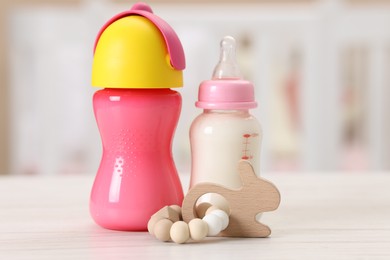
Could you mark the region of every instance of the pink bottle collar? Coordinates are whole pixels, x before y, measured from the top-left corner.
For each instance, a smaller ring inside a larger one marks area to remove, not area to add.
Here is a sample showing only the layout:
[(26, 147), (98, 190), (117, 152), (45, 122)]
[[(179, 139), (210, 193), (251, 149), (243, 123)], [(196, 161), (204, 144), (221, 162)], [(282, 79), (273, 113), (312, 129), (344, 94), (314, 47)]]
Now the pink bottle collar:
[(244, 80), (236, 79), (218, 79), (216, 80), (207, 80), (202, 82), (199, 88), (198, 99), (196, 103), (196, 107), (206, 109), (236, 110), (245, 109), (251, 109), (257, 107), (257, 103), (254, 97), (254, 87), (252, 83), (248, 81)]
[(106, 28), (116, 21), (124, 17), (132, 15), (139, 15), (144, 17), (150, 20), (159, 30), (164, 38), (170, 58), (171, 65), (177, 70), (184, 70), (186, 65), (185, 64), (185, 57), (183, 48), (179, 39), (177, 35), (170, 25), (158, 16), (154, 15), (152, 10), (150, 6), (144, 3), (139, 2), (133, 5), (131, 9), (118, 14), (111, 18), (100, 30), (95, 41), (94, 48), (94, 53), (98, 42), (102, 34)]

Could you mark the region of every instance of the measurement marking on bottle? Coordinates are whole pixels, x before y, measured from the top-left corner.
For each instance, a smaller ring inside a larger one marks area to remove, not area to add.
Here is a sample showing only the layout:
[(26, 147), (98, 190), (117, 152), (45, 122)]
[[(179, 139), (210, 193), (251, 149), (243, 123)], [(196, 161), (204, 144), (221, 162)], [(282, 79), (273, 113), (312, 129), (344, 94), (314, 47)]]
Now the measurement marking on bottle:
[(254, 134), (244, 134), (243, 137), (244, 138), (243, 143), (243, 148), (242, 152), (243, 154), (241, 158), (241, 159), (246, 160), (252, 159), (253, 157), (254, 156), (250, 155), (249, 144), (250, 146), (250, 140), (248, 140), (252, 137), (256, 137), (259, 135), (256, 133), (252, 133)]

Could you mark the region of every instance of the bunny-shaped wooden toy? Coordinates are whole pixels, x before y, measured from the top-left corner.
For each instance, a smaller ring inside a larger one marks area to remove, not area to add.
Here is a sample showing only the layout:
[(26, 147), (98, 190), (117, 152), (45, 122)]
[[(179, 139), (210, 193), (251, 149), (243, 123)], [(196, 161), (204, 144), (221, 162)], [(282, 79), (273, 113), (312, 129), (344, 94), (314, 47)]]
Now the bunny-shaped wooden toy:
[(256, 220), (256, 215), (263, 212), (272, 211), (277, 209), (280, 203), (280, 194), (277, 188), (270, 182), (262, 178), (256, 176), (252, 167), (249, 161), (241, 160), (238, 165), (239, 172), (242, 182), (242, 188), (235, 190), (229, 189), (219, 185), (211, 183), (200, 183), (194, 186), (187, 194), (184, 199), (182, 206), (182, 210), (183, 220), (188, 223), (191, 220), (198, 217), (195, 209), (197, 201), (202, 195), (209, 193), (216, 193), (221, 195), (228, 201), (230, 209), (229, 222), (228, 227), (219, 234), (219, 236), (230, 237), (266, 237), (270, 235), (271, 231), (269, 227), (261, 223)]

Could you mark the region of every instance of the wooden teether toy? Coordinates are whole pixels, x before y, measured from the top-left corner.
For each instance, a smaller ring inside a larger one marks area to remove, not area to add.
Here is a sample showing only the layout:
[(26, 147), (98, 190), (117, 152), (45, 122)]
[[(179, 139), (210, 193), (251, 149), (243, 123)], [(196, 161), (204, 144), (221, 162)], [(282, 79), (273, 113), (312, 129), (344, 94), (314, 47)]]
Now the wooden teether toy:
[(195, 206), (198, 199), (203, 195), (209, 193), (216, 193), (222, 195), (229, 203), (230, 210), (229, 223), (226, 229), (220, 232), (218, 236), (233, 237), (266, 237), (270, 235), (271, 231), (269, 227), (256, 221), (256, 215), (263, 212), (272, 211), (278, 208), (280, 201), (280, 194), (277, 188), (270, 182), (262, 178), (256, 176), (252, 167), (249, 161), (241, 160), (238, 167), (242, 182), (242, 188), (235, 190), (229, 189), (219, 185), (210, 183), (200, 183), (192, 188), (188, 193), (184, 199), (182, 207), (182, 212), (183, 220), (187, 222), (198, 217)]
[[(243, 160), (239, 162), (239, 171), (242, 182), (242, 188), (235, 190), (229, 189), (213, 183), (200, 183), (192, 188), (184, 199), (182, 208), (176, 205), (167, 206), (161, 209), (152, 216), (149, 221), (148, 226), (149, 233), (153, 235), (161, 241), (172, 241), (179, 244), (187, 242), (190, 239), (197, 241), (201, 240), (208, 236), (245, 237), (266, 237), (270, 235), (271, 231), (269, 227), (256, 221), (256, 215), (260, 213), (274, 210), (280, 205), (280, 193), (274, 185), (265, 179), (256, 176), (250, 163)], [(229, 204), (229, 206), (222, 204), (217, 206), (206, 202), (201, 203), (197, 205), (198, 199), (203, 195), (208, 193), (215, 193), (224, 197)]]

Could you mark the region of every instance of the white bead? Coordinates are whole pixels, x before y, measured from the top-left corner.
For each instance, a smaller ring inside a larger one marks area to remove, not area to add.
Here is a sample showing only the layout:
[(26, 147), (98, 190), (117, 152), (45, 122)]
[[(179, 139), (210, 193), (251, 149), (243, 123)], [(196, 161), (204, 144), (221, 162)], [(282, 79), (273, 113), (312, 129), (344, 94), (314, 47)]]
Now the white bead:
[(222, 229), (222, 219), (216, 215), (212, 214), (209, 214), (202, 218), (208, 225), (208, 236), (215, 236), (220, 233), (220, 232)]
[(216, 215), (221, 218), (222, 222), (222, 229), (220, 230), (225, 230), (229, 224), (229, 217), (226, 213), (225, 211), (218, 209), (211, 211), (210, 214)]

